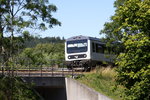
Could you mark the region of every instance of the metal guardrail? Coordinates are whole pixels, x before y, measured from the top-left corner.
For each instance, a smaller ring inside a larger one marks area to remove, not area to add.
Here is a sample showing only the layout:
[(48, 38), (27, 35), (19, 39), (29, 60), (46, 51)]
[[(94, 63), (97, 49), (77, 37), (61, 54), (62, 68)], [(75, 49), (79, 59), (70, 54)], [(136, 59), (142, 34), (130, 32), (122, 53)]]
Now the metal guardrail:
[(47, 67), (41, 68), (43, 67), (39, 68), (29, 68), (31, 69), (27, 68), (11, 69), (6, 69), (3, 67), (1, 67), (0, 70), (0, 75), (13, 76), (28, 77), (71, 77), (73, 78), (79, 76), (77, 75), (81, 75), (84, 73), (80, 72), (76, 72), (75, 70), (70, 70), (66, 68), (59, 68), (49, 67), (45, 68)]
[[(30, 59), (26, 58), (18, 58), (13, 60), (13, 64), (12, 62), (10, 65), (7, 63), (1, 62), (0, 65), (0, 75), (15, 76), (19, 76), (24, 77), (28, 76), (29, 77), (69, 77), (67, 76), (74, 78), (72, 77), (76, 77), (77, 75), (81, 75), (84, 73), (80, 72), (76, 72), (73, 68), (72, 70), (66, 68), (65, 63), (65, 61), (61, 59), (57, 60), (59, 59), (50, 59), (48, 63), (50, 64), (45, 64), (40, 62), (38, 63), (34, 63), (34, 64), (30, 62)], [(19, 61), (23, 61), (23, 65), (21, 62)]]

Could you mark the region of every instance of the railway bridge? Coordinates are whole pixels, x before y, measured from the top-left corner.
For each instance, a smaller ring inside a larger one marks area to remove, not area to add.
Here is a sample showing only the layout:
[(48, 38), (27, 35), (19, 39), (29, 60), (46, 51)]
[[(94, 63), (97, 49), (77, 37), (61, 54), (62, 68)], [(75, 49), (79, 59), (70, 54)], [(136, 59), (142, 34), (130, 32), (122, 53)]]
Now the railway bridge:
[(35, 88), (34, 88), (41, 98), (41, 100), (111, 100), (111, 99), (107, 97), (80, 83), (73, 79), (73, 78), (83, 74), (83, 72), (76, 72), (73, 70), (69, 70), (65, 68), (59, 68), (49, 69), (45, 68), (35, 69), (27, 69), (11, 70), (7, 70), (7, 71), (1, 68), (0, 74), (7, 75), (20, 76), (24, 82), (30, 83), (34, 83), (35, 84)]

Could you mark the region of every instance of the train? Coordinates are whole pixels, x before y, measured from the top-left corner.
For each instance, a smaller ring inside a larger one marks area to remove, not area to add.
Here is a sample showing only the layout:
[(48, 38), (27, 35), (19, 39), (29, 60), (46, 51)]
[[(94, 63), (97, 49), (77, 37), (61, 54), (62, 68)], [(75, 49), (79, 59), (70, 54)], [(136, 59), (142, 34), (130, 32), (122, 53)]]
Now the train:
[(103, 64), (101, 63), (104, 62), (112, 63), (114, 60), (114, 55), (107, 53), (105, 53), (106, 45), (107, 44), (103, 42), (98, 38), (88, 36), (84, 36), (80, 35), (78, 36), (74, 36), (67, 39), (66, 38), (65, 45), (65, 60), (66, 66), (70, 69), (81, 69), (85, 71), (87, 71), (91, 70), (91, 68), (95, 67), (97, 65)]

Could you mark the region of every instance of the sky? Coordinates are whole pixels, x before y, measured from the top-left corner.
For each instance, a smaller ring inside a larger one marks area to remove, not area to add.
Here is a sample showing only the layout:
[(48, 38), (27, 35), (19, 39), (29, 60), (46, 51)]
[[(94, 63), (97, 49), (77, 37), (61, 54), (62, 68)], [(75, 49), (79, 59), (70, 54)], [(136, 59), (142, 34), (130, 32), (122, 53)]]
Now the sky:
[(58, 37), (56, 36), (67, 38), (74, 36), (82, 35), (85, 36), (97, 37), (98, 38), (103, 37), (103, 35), (99, 35), (101, 29), (102, 30), (104, 26), (105, 22), (109, 22), (110, 21), (110, 17), (114, 14), (115, 9), (113, 6), (113, 4), (115, 0), (49, 0), (51, 4), (52, 4), (56, 5), (58, 9), (56, 13), (53, 13), (51, 14), (63, 24), (60, 26), (55, 26), (52, 28), (45, 30), (47, 31), (41, 32), (40, 32), (39, 36), (44, 37)]

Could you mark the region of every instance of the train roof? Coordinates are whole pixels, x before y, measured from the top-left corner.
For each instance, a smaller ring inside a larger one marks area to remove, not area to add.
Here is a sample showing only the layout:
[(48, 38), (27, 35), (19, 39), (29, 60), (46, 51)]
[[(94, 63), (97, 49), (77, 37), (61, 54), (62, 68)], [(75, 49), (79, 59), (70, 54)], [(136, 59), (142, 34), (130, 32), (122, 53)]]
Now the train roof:
[(100, 41), (100, 39), (98, 38), (88, 36), (84, 36), (80, 35), (78, 36), (74, 36), (67, 39), (66, 40), (66, 41), (70, 41), (79, 40), (85, 39), (97, 41)]

